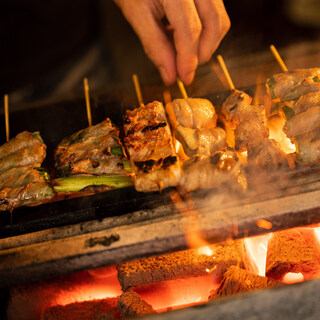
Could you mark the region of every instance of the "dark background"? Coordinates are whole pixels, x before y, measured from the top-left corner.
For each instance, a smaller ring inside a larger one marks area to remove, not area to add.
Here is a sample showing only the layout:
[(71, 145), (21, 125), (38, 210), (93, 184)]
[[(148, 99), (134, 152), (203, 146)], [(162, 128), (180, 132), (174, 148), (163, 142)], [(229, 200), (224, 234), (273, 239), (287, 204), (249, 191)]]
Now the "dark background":
[[(0, 60), (0, 94), (11, 93), (11, 101), (32, 101), (55, 95), (63, 96), (71, 91), (82, 90), (82, 77), (88, 75), (92, 89), (106, 88), (110, 85), (121, 84), (130, 81), (132, 73), (138, 72), (144, 84), (160, 84), (161, 80), (156, 69), (145, 55), (139, 41), (115, 4), (110, 0), (49, 0), (45, 1), (3, 0), (0, 3), (0, 37), (1, 41)], [(226, 58), (264, 50), (273, 42), (279, 48), (303, 41), (320, 40), (319, 0), (230, 0), (225, 3), (232, 25), (231, 29), (218, 50)]]

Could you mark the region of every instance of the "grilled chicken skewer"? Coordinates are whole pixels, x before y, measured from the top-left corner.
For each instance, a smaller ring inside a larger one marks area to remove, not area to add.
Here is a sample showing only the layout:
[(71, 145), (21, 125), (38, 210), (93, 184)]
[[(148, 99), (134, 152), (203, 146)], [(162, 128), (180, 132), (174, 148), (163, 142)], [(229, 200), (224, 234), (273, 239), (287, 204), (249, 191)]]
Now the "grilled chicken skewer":
[(222, 128), (216, 127), (217, 121), (217, 115), (214, 107), (209, 100), (196, 98), (188, 98), (182, 83), (177, 82), (185, 99), (176, 99), (166, 104), (166, 110), (173, 128), (174, 136), (181, 144), (185, 154), (191, 158), (183, 162), (183, 172), (180, 184), (183, 189), (188, 192), (198, 189), (203, 189), (219, 187), (223, 184), (227, 183), (234, 186), (241, 180), (242, 186), (246, 186), (245, 176), (239, 178), (243, 171), (235, 153), (231, 150), (226, 149), (227, 145), (226, 140), (226, 133)]
[(48, 201), (53, 197), (54, 193), (50, 185), (48, 184), (49, 176), (41, 166), (46, 154), (46, 147), (39, 133), (38, 132), (32, 133), (24, 131), (0, 147), (0, 211), (9, 210), (11, 211), (15, 208), (22, 206), (34, 206), (44, 202)]
[[(236, 150), (240, 152), (247, 151), (247, 155), (248, 165), (261, 168), (270, 169), (283, 165), (287, 163), (285, 155), (281, 150), (276, 141), (268, 139), (269, 135), (269, 130), (267, 126), (267, 120), (265, 108), (263, 105), (252, 105), (252, 98), (244, 92), (237, 90), (232, 87), (231, 94), (223, 103), (221, 111), (224, 121), (223, 121), (228, 128), (228, 133), (233, 131), (234, 137), (234, 145)], [(219, 62), (223, 64), (223, 70), (227, 70), (224, 64), (222, 57), (220, 57)], [(228, 77), (230, 78), (229, 72)]]
[(55, 164), (59, 178), (54, 181), (54, 187), (57, 192), (63, 192), (80, 191), (91, 186), (99, 186), (99, 192), (115, 188), (130, 186), (132, 183), (130, 178), (125, 173), (130, 170), (130, 166), (123, 152), (120, 142), (118, 130), (112, 124), (108, 118), (98, 124), (79, 131), (64, 139), (58, 146), (55, 153)]
[(312, 68), (308, 69), (298, 69), (274, 75), (267, 80), (267, 88), (271, 97), (276, 102), (280, 100), (280, 104), (282, 107), (282, 111), (286, 119), (284, 130), (288, 137), (296, 143), (298, 158), (302, 163), (309, 164), (315, 162), (320, 161), (320, 126), (319, 122), (320, 116), (320, 68)]
[(171, 186), (175, 186), (179, 183), (181, 175), (180, 164), (173, 145), (170, 128), (166, 118), (163, 106), (161, 102), (155, 101), (146, 105), (143, 105), (136, 109), (132, 110), (127, 110), (124, 116), (124, 143), (129, 155), (134, 174), (134, 183), (136, 190), (144, 192), (161, 190)]

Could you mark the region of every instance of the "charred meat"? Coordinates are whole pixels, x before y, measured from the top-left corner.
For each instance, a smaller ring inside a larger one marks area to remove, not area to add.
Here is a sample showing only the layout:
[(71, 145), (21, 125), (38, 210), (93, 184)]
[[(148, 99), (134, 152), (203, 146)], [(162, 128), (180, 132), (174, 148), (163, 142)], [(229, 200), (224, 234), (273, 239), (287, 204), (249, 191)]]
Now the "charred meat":
[(175, 152), (169, 125), (167, 121), (162, 103), (155, 101), (134, 110), (127, 110), (124, 116), (124, 143), (130, 157), (131, 164), (134, 172), (134, 182), (136, 190), (144, 192), (161, 190), (170, 186), (176, 186), (179, 182), (181, 173), (179, 160)]

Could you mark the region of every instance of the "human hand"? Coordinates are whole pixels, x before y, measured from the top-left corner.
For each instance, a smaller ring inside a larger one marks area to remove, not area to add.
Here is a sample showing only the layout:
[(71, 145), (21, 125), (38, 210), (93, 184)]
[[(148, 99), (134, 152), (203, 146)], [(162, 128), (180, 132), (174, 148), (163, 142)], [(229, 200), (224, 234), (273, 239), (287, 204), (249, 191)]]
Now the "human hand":
[[(131, 25), (142, 42), (145, 52), (157, 67), (165, 84), (170, 85), (176, 80), (177, 76), (187, 85), (191, 83), (194, 77), (195, 71), (198, 65), (205, 63), (209, 60), (230, 27), (230, 20), (226, 11), (222, 0), (114, 0), (121, 9), (125, 17)], [(170, 29), (173, 30), (173, 42), (167, 29), (161, 21), (165, 16), (170, 24)]]

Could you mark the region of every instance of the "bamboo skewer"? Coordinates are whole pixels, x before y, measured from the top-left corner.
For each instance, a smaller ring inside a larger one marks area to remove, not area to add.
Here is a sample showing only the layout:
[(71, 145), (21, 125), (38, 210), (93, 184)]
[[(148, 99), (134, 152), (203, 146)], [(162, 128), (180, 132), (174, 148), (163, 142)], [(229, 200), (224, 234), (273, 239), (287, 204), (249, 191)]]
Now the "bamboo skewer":
[(270, 49), (275, 58), (279, 64), (282, 70), (282, 71), (287, 72), (288, 70), (280, 55), (274, 45), (270, 45)]
[(91, 107), (90, 104), (89, 90), (88, 79), (85, 77), (83, 80), (84, 89), (86, 105), (87, 115), (89, 127), (93, 126), (92, 125)]
[(4, 97), (4, 107), (5, 121), (6, 137), (6, 141), (8, 142), (10, 138), (9, 131), (9, 99), (7, 94), (5, 94)]
[(132, 76), (133, 80), (136, 93), (139, 105), (140, 105), (140, 107), (144, 106), (143, 99), (141, 92), (141, 90), (138, 77), (137, 74), (133, 74)]
[(235, 87), (229, 73), (224, 61), (221, 55), (219, 55), (218, 54), (217, 59), (225, 75), (231, 91), (235, 90)]
[(188, 99), (188, 96), (185, 88), (183, 83), (182, 82), (178, 77), (177, 79), (177, 83), (181, 93), (184, 99)]

